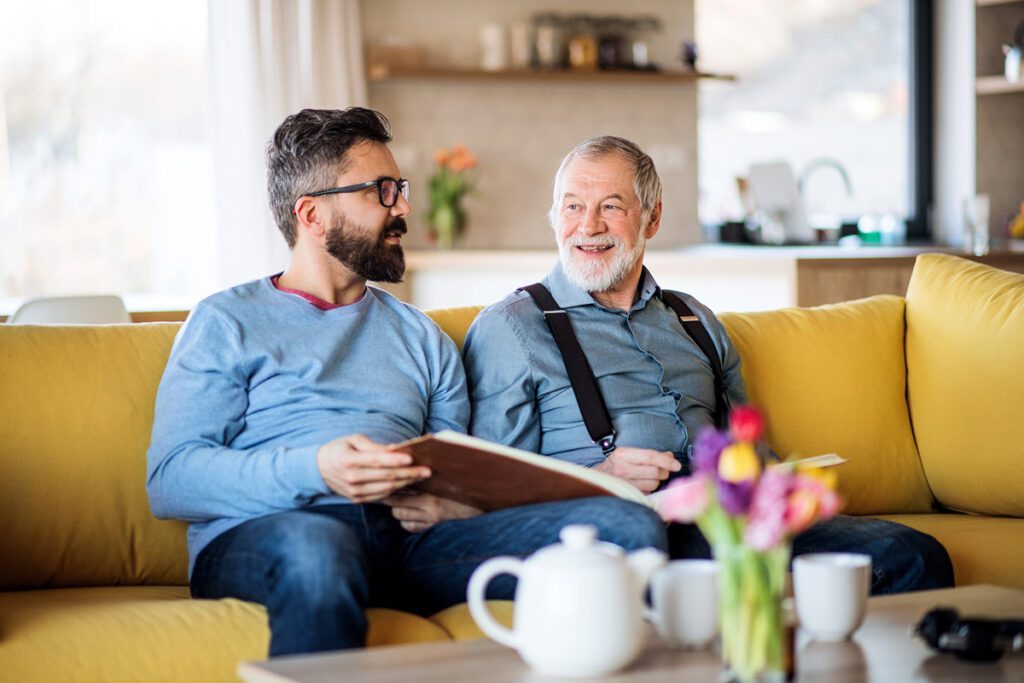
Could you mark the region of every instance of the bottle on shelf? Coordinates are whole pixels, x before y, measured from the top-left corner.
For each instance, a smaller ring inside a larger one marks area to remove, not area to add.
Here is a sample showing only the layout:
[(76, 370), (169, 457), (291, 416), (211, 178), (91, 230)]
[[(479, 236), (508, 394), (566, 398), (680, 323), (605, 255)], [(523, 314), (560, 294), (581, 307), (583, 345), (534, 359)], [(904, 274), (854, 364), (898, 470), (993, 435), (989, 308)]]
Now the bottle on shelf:
[(569, 66), (575, 70), (588, 71), (598, 69), (598, 43), (595, 34), (595, 20), (589, 15), (583, 14), (571, 15), (569, 21), (571, 38), (567, 42)]

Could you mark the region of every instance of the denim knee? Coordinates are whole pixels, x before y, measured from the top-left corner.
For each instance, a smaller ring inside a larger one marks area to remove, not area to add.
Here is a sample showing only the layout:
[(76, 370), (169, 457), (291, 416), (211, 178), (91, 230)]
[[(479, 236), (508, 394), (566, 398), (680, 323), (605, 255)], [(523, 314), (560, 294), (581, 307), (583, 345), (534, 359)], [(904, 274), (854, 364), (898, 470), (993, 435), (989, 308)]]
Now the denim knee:
[(945, 548), (934, 537), (910, 528), (905, 528), (892, 536), (892, 551), (884, 554), (881, 562), (876, 564), (874, 580), (878, 583), (878, 592), (893, 593), (951, 587), (956, 584), (951, 561)]
[(565, 523), (581, 523), (592, 524), (598, 528), (598, 539), (613, 543), (627, 549), (651, 547), (667, 552), (667, 542), (665, 524), (651, 508), (612, 496), (590, 498), (574, 501), (570, 515), (573, 518)]
[(277, 530), (273, 537), (274, 551), (270, 575), (277, 589), (309, 605), (325, 605), (333, 603), (354, 601), (358, 604), (365, 604), (369, 594), (368, 563), (365, 550), (357, 534), (344, 524), (334, 519), (317, 515), (303, 515), (292, 518), (286, 527)]

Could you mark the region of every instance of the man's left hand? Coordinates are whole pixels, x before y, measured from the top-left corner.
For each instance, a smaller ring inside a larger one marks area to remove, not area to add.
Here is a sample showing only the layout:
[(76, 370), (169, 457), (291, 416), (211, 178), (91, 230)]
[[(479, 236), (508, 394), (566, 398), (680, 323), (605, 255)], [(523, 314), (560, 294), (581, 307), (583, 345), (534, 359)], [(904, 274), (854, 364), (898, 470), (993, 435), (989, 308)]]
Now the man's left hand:
[(482, 513), (479, 509), (458, 502), (424, 493), (396, 493), (379, 501), (391, 507), (393, 516), (398, 519), (405, 530), (414, 533), (424, 531), (436, 523), (449, 520), (470, 518)]

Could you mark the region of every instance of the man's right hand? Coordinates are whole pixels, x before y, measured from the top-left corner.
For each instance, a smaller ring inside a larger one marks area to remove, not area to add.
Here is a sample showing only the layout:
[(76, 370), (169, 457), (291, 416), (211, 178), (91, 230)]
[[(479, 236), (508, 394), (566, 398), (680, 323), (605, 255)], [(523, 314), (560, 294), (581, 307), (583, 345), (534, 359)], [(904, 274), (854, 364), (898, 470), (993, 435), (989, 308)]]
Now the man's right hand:
[(647, 449), (627, 447), (618, 447), (601, 463), (593, 468), (625, 480), (634, 485), (644, 493), (653, 493), (671, 473), (680, 471), (681, 466), (672, 453)]
[(362, 435), (357, 434), (336, 439), (321, 446), (317, 453), (317, 463), (320, 474), (333, 492), (350, 499), (353, 503), (365, 503), (381, 499), (404, 487), (430, 477), (430, 470), (425, 467), (412, 465), (413, 460), (410, 455), (389, 450), (387, 445), (377, 443)]

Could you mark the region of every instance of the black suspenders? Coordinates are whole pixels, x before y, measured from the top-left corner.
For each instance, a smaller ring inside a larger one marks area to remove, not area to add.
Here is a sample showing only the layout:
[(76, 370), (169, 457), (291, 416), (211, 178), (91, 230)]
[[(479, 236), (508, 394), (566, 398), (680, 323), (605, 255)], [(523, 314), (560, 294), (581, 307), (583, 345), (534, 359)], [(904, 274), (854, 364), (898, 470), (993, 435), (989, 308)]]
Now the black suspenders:
[(605, 456), (613, 451), (616, 434), (593, 372), (572, 328), (566, 312), (560, 308), (546, 287), (540, 282), (521, 288), (531, 296), (542, 311), (560, 352), (585, 424), (592, 441), (600, 446)]
[(714, 417), (716, 427), (722, 429), (726, 427), (728, 422), (729, 401), (724, 382), (724, 375), (719, 354), (707, 330), (690, 308), (678, 294), (672, 291), (662, 290), (662, 299), (675, 313), (686, 332), (701, 349), (708, 359), (713, 370), (716, 401)]
[[(527, 292), (542, 311), (560, 352), (587, 430), (592, 440), (602, 448), (602, 452), (606, 455), (614, 451), (616, 433), (593, 372), (572, 328), (566, 312), (560, 308), (546, 287), (539, 282), (520, 289)], [(722, 368), (717, 350), (707, 330), (680, 296), (673, 292), (662, 290), (662, 300), (676, 313), (683, 328), (708, 358), (713, 370), (716, 399), (714, 419), (717, 428), (725, 428), (729, 404), (725, 388)]]

